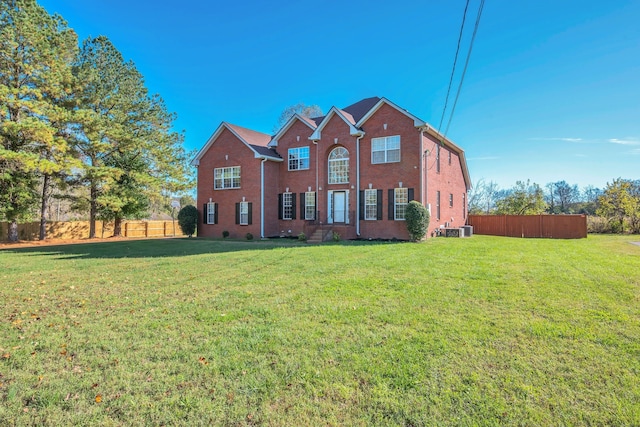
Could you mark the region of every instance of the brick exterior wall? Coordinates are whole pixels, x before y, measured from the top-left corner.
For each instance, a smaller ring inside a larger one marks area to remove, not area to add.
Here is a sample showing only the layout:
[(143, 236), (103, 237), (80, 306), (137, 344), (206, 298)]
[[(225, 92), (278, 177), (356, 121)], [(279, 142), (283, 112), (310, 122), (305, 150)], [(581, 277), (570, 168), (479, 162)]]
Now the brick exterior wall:
[[(461, 160), (458, 154), (447, 147), (441, 145), (437, 139), (430, 135), (425, 135), (425, 148), (430, 151), (426, 158), (426, 182), (427, 204), (431, 204), (431, 218), (428, 235), (430, 235), (443, 224), (452, 227), (458, 227), (466, 224), (468, 212), (466, 187), (462, 170)], [(437, 216), (437, 191), (440, 191), (440, 217)], [(438, 146), (440, 146), (440, 167), (438, 172)], [(450, 206), (450, 195), (453, 195), (453, 207)], [(449, 154), (452, 158), (449, 163)]]
[[(201, 157), (198, 169), (198, 190), (197, 194), (198, 208), (202, 214), (197, 234), (202, 237), (222, 237), (222, 231), (229, 231), (231, 238), (244, 238), (248, 232), (253, 234), (254, 238), (260, 238), (260, 187), (261, 183), (260, 168), (261, 159), (256, 159), (253, 151), (225, 127), (209, 150)], [(214, 190), (214, 168), (241, 166), (240, 189)], [(252, 223), (248, 225), (236, 225), (236, 203), (243, 202), (243, 196), (245, 201), (251, 203), (251, 215)], [(206, 218), (203, 205), (210, 200), (216, 203), (218, 224), (205, 224)]]
[[(264, 220), (264, 237), (296, 236), (303, 231), (308, 237), (319, 227), (339, 233), (343, 239), (364, 238), (409, 239), (405, 221), (394, 219), (393, 189), (401, 187), (406, 188), (411, 198), (431, 207), (431, 218), (428, 236), (442, 225), (457, 227), (465, 224), (467, 213), (467, 197), (465, 180), (460, 156), (448, 146), (426, 131), (417, 128), (413, 118), (384, 102), (361, 126), (364, 135), (360, 140), (360, 180), (358, 188), (356, 176), (357, 150), (357, 136), (350, 135), (351, 127), (337, 114), (332, 115), (321, 130), (320, 138), (317, 142), (309, 139), (315, 130), (297, 117), (287, 130), (279, 136), (275, 150), (285, 160), (281, 162), (270, 160), (264, 162), (265, 191)], [(257, 239), (261, 236), (261, 159), (229, 130), (225, 128), (206, 152), (200, 155), (198, 171), (198, 202), (200, 211), (209, 199), (217, 203), (218, 223), (210, 226), (200, 219), (199, 236), (220, 238), (223, 230), (228, 230), (231, 238), (244, 238), (248, 231)], [(400, 161), (376, 164), (372, 163), (372, 140), (377, 137), (400, 136)], [(336, 147), (344, 147), (349, 152), (349, 183), (329, 184), (329, 155)], [(213, 190), (213, 168), (241, 166), (241, 183), (239, 189)], [(358, 201), (364, 189), (376, 189), (379, 196), (376, 219), (363, 220), (358, 218)], [(288, 155), (289, 148), (309, 147), (309, 165), (307, 169), (289, 170)], [(346, 217), (343, 223), (331, 222), (330, 200), (344, 192), (346, 199)], [(252, 224), (243, 226), (236, 224), (235, 205), (243, 199), (252, 203)], [(279, 196), (288, 191), (295, 196), (295, 217), (289, 220), (279, 219), (281, 204)], [(304, 194), (308, 190), (316, 193), (316, 219), (309, 221), (304, 218)], [(437, 215), (437, 192), (440, 192), (440, 216)], [(439, 168), (437, 158), (438, 146), (440, 151)], [(359, 221), (360, 235), (356, 234)]]

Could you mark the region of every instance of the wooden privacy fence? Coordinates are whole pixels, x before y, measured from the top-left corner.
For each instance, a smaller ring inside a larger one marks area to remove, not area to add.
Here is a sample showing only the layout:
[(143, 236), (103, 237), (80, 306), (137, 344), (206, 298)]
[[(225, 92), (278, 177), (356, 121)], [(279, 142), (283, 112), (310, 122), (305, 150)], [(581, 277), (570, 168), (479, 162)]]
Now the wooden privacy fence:
[[(174, 225), (173, 221), (125, 221), (122, 225), (122, 237), (167, 237), (174, 236)], [(88, 238), (89, 234), (89, 221), (73, 221), (71, 222), (47, 222), (47, 238), (64, 239), (79, 239)], [(18, 225), (18, 235), (20, 240), (38, 240), (39, 236), (39, 222), (32, 222)], [(103, 223), (97, 220), (96, 225), (96, 237), (111, 237), (113, 234), (113, 223)], [(8, 225), (5, 221), (0, 224), (0, 241), (7, 241)], [(176, 220), (175, 225), (175, 236), (184, 236)]]
[(469, 215), (468, 220), (468, 224), (472, 226), (474, 234), (516, 237), (572, 239), (583, 238), (587, 238), (587, 223), (585, 215)]

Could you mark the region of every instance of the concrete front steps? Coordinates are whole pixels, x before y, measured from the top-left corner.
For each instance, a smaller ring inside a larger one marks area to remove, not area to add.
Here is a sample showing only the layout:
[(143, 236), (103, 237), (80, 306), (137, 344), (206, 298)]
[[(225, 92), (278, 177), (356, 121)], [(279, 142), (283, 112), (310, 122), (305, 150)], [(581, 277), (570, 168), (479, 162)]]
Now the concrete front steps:
[(327, 236), (332, 234), (332, 230), (328, 229), (322, 229), (318, 228), (312, 235), (307, 238), (307, 243), (322, 243), (322, 242), (327, 240)]

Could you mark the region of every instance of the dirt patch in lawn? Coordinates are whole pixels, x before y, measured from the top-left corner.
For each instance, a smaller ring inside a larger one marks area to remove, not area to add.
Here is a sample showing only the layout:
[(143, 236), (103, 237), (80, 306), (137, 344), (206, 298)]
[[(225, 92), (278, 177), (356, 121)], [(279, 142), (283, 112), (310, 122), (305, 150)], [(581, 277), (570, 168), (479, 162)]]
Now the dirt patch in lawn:
[(144, 238), (140, 239), (135, 238), (117, 237), (110, 237), (108, 238), (95, 238), (91, 239), (87, 238), (79, 239), (50, 239), (34, 241), (26, 241), (26, 240), (15, 242), (0, 242), (0, 250), (7, 249), (14, 249), (44, 246), (52, 246), (76, 244), (99, 243), (103, 243), (127, 240), (145, 240)]

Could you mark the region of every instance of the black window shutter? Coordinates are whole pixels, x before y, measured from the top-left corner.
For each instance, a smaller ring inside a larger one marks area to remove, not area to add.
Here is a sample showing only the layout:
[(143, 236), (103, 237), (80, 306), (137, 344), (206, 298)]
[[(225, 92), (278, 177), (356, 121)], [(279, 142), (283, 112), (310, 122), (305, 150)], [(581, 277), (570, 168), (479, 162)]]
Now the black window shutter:
[(279, 194), (278, 195), (278, 219), (281, 220), (283, 219), (283, 194), (281, 193)]
[(305, 219), (305, 215), (306, 201), (305, 193), (300, 193), (300, 219), (304, 220)]
[(292, 204), (291, 208), (292, 208), (291, 212), (292, 220), (296, 219), (296, 193), (292, 193), (291, 196)]
[(207, 224), (208, 213), (207, 209), (207, 205), (206, 202), (203, 206), (203, 224)]
[(219, 205), (218, 203), (214, 203), (214, 224), (218, 224), (218, 209)]
[(388, 192), (388, 219), (390, 220), (394, 220), (394, 189), (389, 189)]
[(360, 196), (359, 207), (359, 219), (364, 221), (365, 217), (365, 211), (364, 213), (365, 207), (365, 193), (364, 189), (359, 191)]
[(252, 204), (250, 201), (248, 204), (248, 224), (251, 225), (252, 223)]
[(379, 189), (377, 191), (377, 220), (381, 220), (383, 219), (382, 206), (383, 190)]
[(235, 206), (235, 224), (240, 224), (240, 203), (236, 203)]
[(408, 191), (408, 201), (410, 201), (414, 200), (414, 188), (409, 188)]

